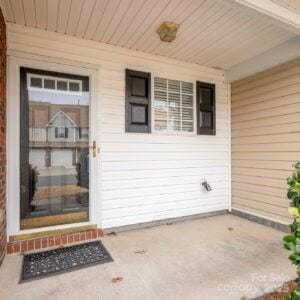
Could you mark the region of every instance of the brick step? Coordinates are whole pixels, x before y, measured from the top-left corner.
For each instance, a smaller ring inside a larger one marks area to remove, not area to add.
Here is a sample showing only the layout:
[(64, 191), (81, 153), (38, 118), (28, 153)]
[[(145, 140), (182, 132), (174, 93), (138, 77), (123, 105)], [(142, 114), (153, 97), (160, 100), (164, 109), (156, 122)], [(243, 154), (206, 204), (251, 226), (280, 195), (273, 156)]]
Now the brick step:
[(17, 253), (21, 253), (29, 251), (37, 250), (56, 247), (63, 246), (80, 242), (85, 241), (94, 240), (104, 235), (102, 229), (91, 229), (87, 230), (78, 232), (63, 234), (50, 235), (46, 237), (38, 238), (34, 238), (17, 241), (12, 241), (7, 244), (7, 254)]

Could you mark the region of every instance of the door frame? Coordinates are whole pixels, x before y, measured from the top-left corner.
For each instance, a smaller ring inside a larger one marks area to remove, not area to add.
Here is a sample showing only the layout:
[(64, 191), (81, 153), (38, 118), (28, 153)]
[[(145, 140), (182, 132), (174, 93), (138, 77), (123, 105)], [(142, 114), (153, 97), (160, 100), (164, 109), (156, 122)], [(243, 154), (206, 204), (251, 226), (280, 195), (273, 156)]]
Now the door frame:
[(89, 222), (84, 222), (60, 225), (23, 230), (20, 229), (20, 155), (19, 151), (20, 147), (20, 68), (23, 67), (85, 76), (89, 76), (90, 96), (90, 105), (89, 109), (90, 123), (90, 133), (89, 144), (91, 145), (93, 140), (95, 140), (98, 148), (100, 143), (100, 111), (98, 87), (97, 84), (99, 76), (100, 66), (87, 66), (71, 61), (59, 59), (59, 63), (51, 58), (35, 56), (36, 57), (8, 56), (7, 89), (7, 238), (12, 235), (45, 231), (75, 227), (87, 225), (96, 225), (101, 229), (100, 206), (100, 157), (99, 150), (96, 157), (91, 157), (90, 163), (91, 165), (90, 173), (89, 208)]

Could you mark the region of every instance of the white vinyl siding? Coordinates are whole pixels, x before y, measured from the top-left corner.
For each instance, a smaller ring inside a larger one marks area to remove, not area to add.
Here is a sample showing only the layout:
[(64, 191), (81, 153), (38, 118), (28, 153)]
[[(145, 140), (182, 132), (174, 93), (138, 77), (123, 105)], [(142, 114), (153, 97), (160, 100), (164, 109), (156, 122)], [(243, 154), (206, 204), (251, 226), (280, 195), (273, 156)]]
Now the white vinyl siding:
[(175, 80), (171, 80), (163, 78), (155, 77), (154, 80), (154, 103), (155, 125), (155, 130), (178, 131), (193, 132), (193, 84), (186, 82), (182, 82)]
[[(59, 62), (62, 58), (65, 63), (70, 60), (74, 64), (100, 66), (97, 81), (98, 104), (96, 113), (101, 131), (97, 142), (101, 150), (98, 156), (100, 169), (101, 211), (98, 212), (102, 228), (109, 228), (163, 219), (224, 210), (229, 208), (230, 174), (228, 92), (228, 86), (224, 81), (224, 72), (215, 69), (129, 50), (60, 34), (12, 26), (8, 26), (8, 52), (11, 54), (23, 52), (22, 55), (43, 55), (48, 61)], [(216, 84), (216, 115), (217, 119), (216, 136), (176, 135), (158, 131), (150, 134), (125, 133), (125, 68), (151, 73), (159, 78), (171, 78), (179, 81), (195, 83), (197, 80)], [(209, 193), (202, 188), (201, 181), (204, 177), (213, 188)], [(95, 85), (94, 80), (91, 85)]]

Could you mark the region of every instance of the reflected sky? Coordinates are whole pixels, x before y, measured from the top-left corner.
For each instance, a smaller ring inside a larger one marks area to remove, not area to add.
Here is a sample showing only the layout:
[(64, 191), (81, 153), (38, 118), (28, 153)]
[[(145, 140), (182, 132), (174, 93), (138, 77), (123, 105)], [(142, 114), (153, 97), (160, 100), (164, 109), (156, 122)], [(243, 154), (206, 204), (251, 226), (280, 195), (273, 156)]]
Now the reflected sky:
[(54, 91), (48, 92), (50, 91), (43, 90), (45, 91), (30, 90), (28, 91), (29, 95), (29, 99), (38, 102), (49, 102), (53, 104), (57, 104), (78, 105), (89, 105), (89, 92), (83, 92), (79, 95), (69, 93), (65, 93)]

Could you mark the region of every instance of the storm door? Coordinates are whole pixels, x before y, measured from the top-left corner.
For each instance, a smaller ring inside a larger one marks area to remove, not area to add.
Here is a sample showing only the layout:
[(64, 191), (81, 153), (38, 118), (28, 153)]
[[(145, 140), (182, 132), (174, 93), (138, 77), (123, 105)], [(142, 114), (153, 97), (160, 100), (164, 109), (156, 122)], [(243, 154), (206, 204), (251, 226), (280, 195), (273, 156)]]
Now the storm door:
[(35, 228), (54, 225), (89, 221), (89, 187), (90, 165), (89, 143), (90, 137), (89, 106), (90, 102), (89, 81), (88, 77), (25, 68), (21, 68), (20, 75), (21, 80), (20, 115), (20, 187), (21, 229)]

